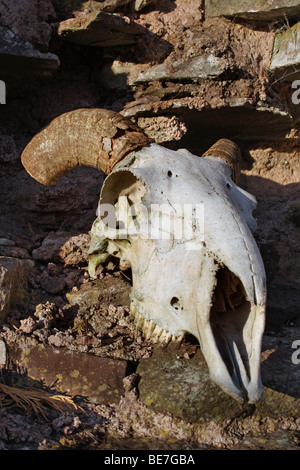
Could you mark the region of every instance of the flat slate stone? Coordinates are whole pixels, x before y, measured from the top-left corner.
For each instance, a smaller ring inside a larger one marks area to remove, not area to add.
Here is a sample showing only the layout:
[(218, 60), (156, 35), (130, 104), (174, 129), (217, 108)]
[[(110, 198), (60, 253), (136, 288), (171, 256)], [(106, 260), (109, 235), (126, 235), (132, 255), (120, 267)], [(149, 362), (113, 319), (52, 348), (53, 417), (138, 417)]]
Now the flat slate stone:
[(82, 9), (86, 8), (91, 9), (98, 9), (107, 12), (113, 12), (123, 5), (127, 4), (132, 0), (101, 0), (100, 4), (98, 0), (94, 1), (87, 0), (89, 1), (84, 2), (81, 8)]
[[(138, 387), (140, 400), (145, 404), (156, 411), (167, 413), (191, 423), (201, 423), (213, 421), (222, 424), (234, 419), (254, 414), (260, 417), (283, 418), (281, 417), (298, 418), (300, 411), (300, 399), (288, 393), (283, 393), (278, 390), (272, 379), (267, 380), (269, 387), (265, 385), (264, 393), (260, 402), (254, 405), (240, 403), (222, 391), (220, 387), (210, 380), (208, 368), (200, 349), (191, 360), (180, 356), (180, 349), (176, 346), (171, 344), (166, 348), (156, 346), (151, 357), (140, 361), (137, 369), (140, 379)], [(273, 374), (278, 373), (274, 369)]]
[(152, 357), (140, 361), (137, 371), (141, 378), (138, 387), (140, 400), (156, 411), (168, 413), (192, 423), (201, 423), (213, 420), (220, 422), (227, 419), (235, 419), (244, 412), (244, 406), (221, 390), (217, 385), (210, 380), (208, 369), (203, 356), (200, 351), (191, 359), (179, 358), (175, 345), (171, 345), (166, 348), (159, 346), (155, 347)]
[(287, 81), (293, 81), (300, 78), (300, 21), (291, 28), (281, 33), (276, 34), (275, 38), (270, 66), (270, 70), (274, 75)]
[(90, 12), (84, 11), (77, 14), (75, 18), (68, 19), (61, 22), (58, 29), (58, 33), (62, 39), (76, 44), (100, 47), (110, 47), (114, 46), (135, 44), (137, 35), (143, 34), (145, 30), (144, 28), (128, 18), (97, 10)]
[(224, 71), (224, 67), (219, 59), (212, 54), (202, 54), (202, 55), (192, 58), (189, 61), (183, 60), (174, 61), (172, 65), (172, 70), (168, 70), (168, 67), (166, 63), (156, 65), (138, 75), (135, 81), (136, 83), (153, 81), (158, 80), (166, 80), (199, 79), (205, 79), (219, 77)]
[(220, 16), (238, 17), (253, 20), (271, 21), (280, 18), (284, 19), (287, 18), (294, 18), (300, 15), (300, 4), (298, 0), (232, 0), (225, 1), (215, 0), (205, 0), (205, 14), (206, 18)]
[(42, 53), (32, 45), (14, 34), (11, 30), (4, 26), (0, 26), (0, 73), (3, 78), (10, 75), (17, 75), (19, 72), (23, 76), (31, 75), (48, 76), (58, 69), (60, 64), (59, 59), (56, 55), (49, 53)]
[(92, 402), (96, 404), (105, 404), (118, 403), (124, 391), (122, 382), (127, 373), (128, 363), (124, 360), (118, 360), (105, 357), (100, 357), (90, 354), (73, 352), (68, 350), (49, 347), (37, 346), (25, 348), (9, 349), (9, 354), (11, 365), (17, 365), (20, 369), (25, 370), (29, 378), (36, 381), (42, 381), (45, 386), (52, 386), (57, 392), (66, 394), (72, 396), (81, 396), (86, 397)]

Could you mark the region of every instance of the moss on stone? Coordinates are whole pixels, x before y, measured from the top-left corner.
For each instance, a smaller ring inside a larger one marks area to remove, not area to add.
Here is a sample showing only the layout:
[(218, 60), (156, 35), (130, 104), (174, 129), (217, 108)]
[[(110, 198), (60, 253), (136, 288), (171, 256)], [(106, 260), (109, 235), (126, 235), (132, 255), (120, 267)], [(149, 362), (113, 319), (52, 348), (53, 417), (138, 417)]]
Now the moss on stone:
[(266, 387), (261, 401), (257, 404), (240, 403), (225, 393), (214, 383), (210, 380), (207, 366), (200, 350), (192, 359), (185, 359), (179, 355), (175, 345), (171, 345), (168, 347), (156, 346), (151, 357), (140, 361), (137, 371), (141, 378), (138, 386), (140, 400), (147, 406), (158, 412), (169, 413), (174, 416), (194, 424), (199, 424), (214, 422), (223, 427), (233, 420), (245, 418), (252, 415), (260, 417), (267, 417), (275, 419), (282, 418), (297, 418), (300, 414), (300, 400)]

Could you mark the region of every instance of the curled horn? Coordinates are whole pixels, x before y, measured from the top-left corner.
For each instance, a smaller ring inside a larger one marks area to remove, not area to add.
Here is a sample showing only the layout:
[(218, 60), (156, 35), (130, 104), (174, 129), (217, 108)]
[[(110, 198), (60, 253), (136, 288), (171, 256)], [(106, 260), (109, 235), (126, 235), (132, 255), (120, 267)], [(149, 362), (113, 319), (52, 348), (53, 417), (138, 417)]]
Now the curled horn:
[(78, 109), (58, 116), (51, 123), (32, 138), (23, 151), (21, 157), (22, 164), (30, 175), (39, 182), (45, 185), (54, 185), (63, 174), (78, 166), (90, 166), (102, 170), (105, 174), (109, 174), (118, 162), (131, 152), (139, 148), (145, 147), (151, 141), (141, 129), (131, 121), (110, 110), (100, 109)]
[(236, 184), (238, 183), (240, 175), (241, 159), (241, 153), (239, 148), (233, 141), (226, 139), (220, 139), (201, 156), (204, 157), (217, 157), (222, 159), (232, 168), (233, 172), (233, 178)]

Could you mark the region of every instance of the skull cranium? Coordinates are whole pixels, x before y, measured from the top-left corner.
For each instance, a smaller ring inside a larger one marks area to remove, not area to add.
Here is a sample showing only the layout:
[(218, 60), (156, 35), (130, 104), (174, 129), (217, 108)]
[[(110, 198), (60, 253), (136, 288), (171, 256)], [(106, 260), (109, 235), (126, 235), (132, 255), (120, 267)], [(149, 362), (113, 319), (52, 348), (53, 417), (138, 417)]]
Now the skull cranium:
[[(48, 182), (53, 183), (65, 171), (78, 164), (86, 164), (112, 170), (106, 179), (101, 191), (98, 217), (92, 226), (89, 265), (90, 276), (95, 276), (97, 265), (112, 255), (120, 259), (120, 268), (132, 268), (131, 313), (148, 338), (156, 342), (179, 340), (188, 332), (198, 339), (213, 380), (236, 399), (256, 402), (260, 399), (263, 389), (260, 378), (260, 352), (265, 319), (266, 287), (263, 263), (252, 233), (256, 229), (252, 213), (256, 205), (255, 198), (237, 186), (240, 156), (237, 147), (230, 141), (222, 140), (214, 146), (201, 159), (185, 150), (173, 151), (147, 141), (146, 137), (135, 128), (131, 132), (129, 124), (110, 112), (99, 110), (84, 110), (84, 116), (76, 116), (85, 136), (89, 130), (93, 136), (89, 163), (78, 154), (72, 163), (58, 165), (58, 169)], [(21, 157), (25, 167), (38, 180), (38, 173), (46, 174), (50, 156), (55, 159), (55, 143), (59, 138), (53, 130), (31, 141)], [(94, 130), (100, 119), (82, 117), (90, 115), (87, 111), (104, 113), (106, 133), (95, 151), (94, 146), (99, 134)], [(72, 129), (74, 116), (70, 116), (70, 134), (78, 145), (80, 131)], [(47, 158), (35, 163), (35, 157), (47, 148)], [(111, 158), (111, 153), (122, 147), (122, 156)], [(113, 126), (117, 121), (118, 132), (106, 132)], [(99, 149), (106, 154), (99, 164)], [(126, 148), (126, 137), (130, 144)], [(36, 169), (42, 165), (42, 171)]]

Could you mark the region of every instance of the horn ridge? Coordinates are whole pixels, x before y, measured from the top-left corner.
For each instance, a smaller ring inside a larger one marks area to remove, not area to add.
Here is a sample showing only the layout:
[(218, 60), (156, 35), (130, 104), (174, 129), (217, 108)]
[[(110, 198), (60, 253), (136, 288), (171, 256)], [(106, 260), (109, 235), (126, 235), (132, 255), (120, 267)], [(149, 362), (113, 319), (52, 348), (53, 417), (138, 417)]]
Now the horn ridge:
[(82, 108), (62, 114), (52, 120), (48, 125), (32, 138), (23, 151), (21, 155), (22, 164), (30, 175), (39, 182), (45, 185), (54, 185), (63, 174), (78, 166), (90, 166), (109, 174), (117, 163), (123, 159), (128, 153), (148, 145), (151, 140), (137, 125), (130, 120), (111, 110), (94, 108)]
[(237, 144), (230, 140), (225, 138), (219, 140), (206, 151), (201, 157), (217, 157), (222, 159), (233, 169), (234, 173), (234, 180), (237, 184), (240, 176), (241, 158), (241, 153), (239, 148)]

